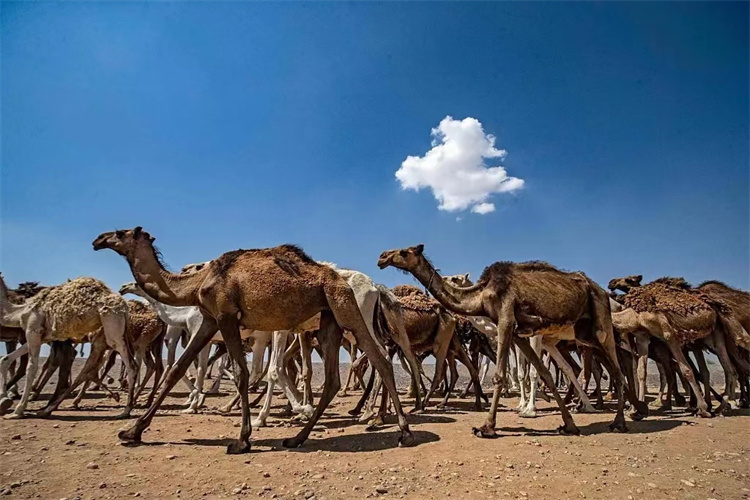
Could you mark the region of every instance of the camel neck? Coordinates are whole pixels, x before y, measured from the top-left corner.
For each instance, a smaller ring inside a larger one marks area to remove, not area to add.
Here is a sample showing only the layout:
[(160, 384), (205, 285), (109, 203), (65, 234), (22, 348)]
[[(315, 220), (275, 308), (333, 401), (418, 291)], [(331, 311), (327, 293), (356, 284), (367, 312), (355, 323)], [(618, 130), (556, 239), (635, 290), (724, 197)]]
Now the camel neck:
[(445, 281), (433, 266), (423, 257), (418, 267), (411, 272), (442, 305), (451, 311), (459, 314), (480, 316), (484, 314), (481, 304), (481, 287), (476, 285), (466, 288), (457, 287)]
[(196, 272), (184, 275), (171, 273), (164, 268), (156, 255), (156, 251), (150, 243), (141, 243), (132, 254), (126, 256), (136, 282), (145, 293), (154, 300), (170, 306), (189, 306), (198, 305), (197, 291), (206, 274), (208, 267)]
[(27, 309), (24, 304), (15, 304), (11, 303), (8, 297), (8, 291), (3, 279), (0, 277), (0, 324), (7, 327), (21, 327), (23, 314)]

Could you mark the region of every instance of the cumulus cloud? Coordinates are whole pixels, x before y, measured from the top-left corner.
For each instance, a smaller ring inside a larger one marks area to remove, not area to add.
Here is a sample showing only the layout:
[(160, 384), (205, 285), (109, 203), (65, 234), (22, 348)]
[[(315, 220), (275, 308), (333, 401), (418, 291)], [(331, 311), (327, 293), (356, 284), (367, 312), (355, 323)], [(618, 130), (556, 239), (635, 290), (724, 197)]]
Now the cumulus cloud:
[(507, 151), (495, 148), (495, 136), (485, 133), (481, 123), (477, 119), (469, 117), (462, 120), (456, 120), (447, 115), (431, 133), (433, 147), (422, 156), (409, 156), (403, 162), (395, 174), (403, 189), (411, 189), (418, 191), (423, 188), (430, 188), (439, 204), (438, 209), (448, 211), (459, 211), (469, 209), (476, 214), (486, 214), (495, 211), (495, 205), (488, 200), (492, 194), (513, 192), (523, 187), (524, 182), (521, 178), (510, 177), (502, 166), (488, 166), (484, 160), (493, 159), (502, 160), (507, 155)]

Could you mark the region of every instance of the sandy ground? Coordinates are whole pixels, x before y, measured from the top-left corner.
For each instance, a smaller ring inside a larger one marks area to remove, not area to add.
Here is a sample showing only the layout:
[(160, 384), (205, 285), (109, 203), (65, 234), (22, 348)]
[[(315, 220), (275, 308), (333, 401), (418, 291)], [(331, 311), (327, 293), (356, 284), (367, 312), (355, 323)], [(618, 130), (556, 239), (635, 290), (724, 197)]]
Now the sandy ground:
[(297, 433), (299, 425), (281, 417), (285, 400), (276, 399), (268, 427), (253, 432), (253, 452), (238, 456), (225, 455), (225, 445), (238, 434), (238, 411), (227, 417), (214, 410), (230, 398), (230, 383), (223, 383), (221, 396), (208, 398), (207, 408), (195, 416), (178, 413), (187, 394), (182, 392), (170, 397), (137, 448), (120, 445), (115, 433), (128, 423), (114, 419), (121, 407), (98, 392), (90, 394), (79, 411), (70, 410), (69, 400), (50, 419), (0, 420), (0, 492), (10, 498), (78, 499), (151, 498), (233, 498), (245, 496), (284, 499), (392, 498), (647, 499), (727, 499), (750, 498), (750, 413), (736, 410), (729, 416), (703, 420), (680, 412), (652, 416), (641, 422), (630, 422), (628, 435), (606, 432), (613, 415), (611, 408), (604, 413), (573, 416), (582, 432), (580, 437), (559, 436), (554, 432), (562, 420), (551, 404), (542, 402), (540, 416), (533, 419), (520, 419), (513, 410), (518, 399), (505, 399), (497, 420), (503, 437), (487, 441), (472, 436), (470, 429), (482, 423), (486, 414), (470, 411), (472, 401), (453, 398), (445, 410), (431, 410), (426, 414), (409, 416), (418, 445), (412, 448), (397, 448), (398, 430), (391, 419), (384, 429), (370, 433), (345, 412), (356, 403), (356, 395), (335, 399), (316, 431), (301, 449), (285, 450), (280, 441)]

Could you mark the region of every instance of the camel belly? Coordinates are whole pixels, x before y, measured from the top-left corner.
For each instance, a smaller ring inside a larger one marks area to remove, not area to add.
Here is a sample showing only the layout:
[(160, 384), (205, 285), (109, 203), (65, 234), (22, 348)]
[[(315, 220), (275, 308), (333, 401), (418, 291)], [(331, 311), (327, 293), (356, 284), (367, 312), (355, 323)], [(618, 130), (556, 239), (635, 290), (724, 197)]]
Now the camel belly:
[(522, 336), (527, 337), (536, 336), (541, 336), (554, 338), (558, 340), (575, 340), (575, 331), (572, 324), (553, 324), (534, 331), (534, 332), (529, 335), (520, 334)]

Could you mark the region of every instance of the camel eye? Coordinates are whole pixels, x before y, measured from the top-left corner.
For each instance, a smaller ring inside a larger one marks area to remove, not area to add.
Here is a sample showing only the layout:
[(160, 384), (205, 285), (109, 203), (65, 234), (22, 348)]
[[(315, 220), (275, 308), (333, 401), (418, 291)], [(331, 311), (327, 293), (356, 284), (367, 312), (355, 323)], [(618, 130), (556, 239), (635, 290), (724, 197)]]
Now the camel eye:
[(403, 257), (407, 256), (406, 251), (402, 250), (400, 252), (399, 250), (399, 255)]

